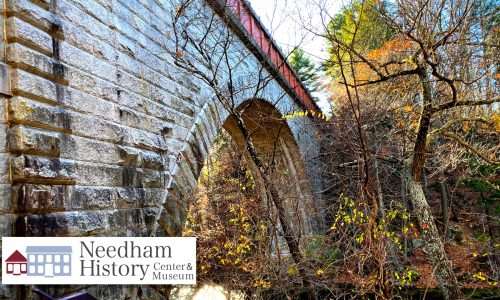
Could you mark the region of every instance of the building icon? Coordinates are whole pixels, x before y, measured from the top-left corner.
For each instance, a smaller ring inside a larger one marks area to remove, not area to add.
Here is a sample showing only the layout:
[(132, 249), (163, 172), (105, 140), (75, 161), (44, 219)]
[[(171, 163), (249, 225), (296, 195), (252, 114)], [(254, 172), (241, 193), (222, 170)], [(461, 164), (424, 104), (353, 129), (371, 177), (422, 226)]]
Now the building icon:
[(16, 250), (6, 259), (6, 266), (7, 270), (6, 273), (9, 274), (17, 275), (26, 274), (27, 272), (27, 260), (20, 252)]
[(71, 246), (26, 246), (26, 253), (28, 257), (27, 262), (28, 272), (27, 276), (43, 276), (47, 277), (62, 276), (71, 276), (71, 258), (72, 250)]

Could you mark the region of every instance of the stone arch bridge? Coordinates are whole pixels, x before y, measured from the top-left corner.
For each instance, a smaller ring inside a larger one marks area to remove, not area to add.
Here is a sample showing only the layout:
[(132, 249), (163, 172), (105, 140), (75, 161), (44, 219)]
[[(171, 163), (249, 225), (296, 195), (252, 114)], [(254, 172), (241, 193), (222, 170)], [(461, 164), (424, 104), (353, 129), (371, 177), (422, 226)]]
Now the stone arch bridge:
[[(172, 236), (180, 234), (183, 224), (183, 203), (193, 194), (203, 162), (217, 134), (223, 126), (238, 143), (243, 141), (227, 112), (201, 83), (176, 67), (171, 56), (165, 54), (165, 45), (170, 26), (168, 20), (175, 8), (173, 0), (3, 0), (0, 18), (3, 29), (0, 33), (0, 184), (0, 236)], [(248, 52), (248, 66), (262, 66), (273, 77), (259, 99), (240, 98), (236, 100), (239, 106), (252, 101), (251, 108), (244, 113), (245, 124), (252, 130), (255, 143), (263, 156), (269, 156), (274, 146), (279, 145), (279, 158), (283, 172), (277, 173), (290, 189), (284, 192), (300, 200), (301, 214), (295, 220), (306, 223), (308, 230), (317, 230), (321, 222), (319, 215), (321, 183), (316, 160), (321, 147), (315, 137), (317, 129), (311, 117), (284, 119), (280, 116), (296, 111), (319, 110), (309, 94), (285, 60), (282, 54), (245, 0), (211, 1), (207, 4), (215, 14), (222, 16)], [(120, 298), (137, 293), (137, 288), (99, 287), (94, 292), (104, 298), (108, 295)], [(0, 298), (23, 297), (25, 292), (0, 285)]]

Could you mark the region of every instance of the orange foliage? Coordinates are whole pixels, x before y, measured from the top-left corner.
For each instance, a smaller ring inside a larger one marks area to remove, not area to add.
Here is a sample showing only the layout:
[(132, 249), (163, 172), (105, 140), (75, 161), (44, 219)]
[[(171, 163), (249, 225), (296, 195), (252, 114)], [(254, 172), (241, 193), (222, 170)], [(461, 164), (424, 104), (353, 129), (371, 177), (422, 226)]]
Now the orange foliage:
[[(371, 61), (376, 64), (380, 65), (385, 64), (391, 61), (406, 62), (407, 65), (411, 63), (408, 59), (408, 54), (413, 50), (415, 46), (413, 42), (407, 39), (396, 38), (385, 43), (379, 48), (371, 51), (366, 57)], [(362, 81), (367, 80), (373, 80), (378, 78), (377, 74), (371, 70), (369, 66), (363, 63), (361, 63), (356, 66), (356, 68), (358, 79)], [(394, 71), (393, 68), (404, 68), (405, 64), (401, 65), (396, 65), (390, 68), (389, 67), (389, 71)]]

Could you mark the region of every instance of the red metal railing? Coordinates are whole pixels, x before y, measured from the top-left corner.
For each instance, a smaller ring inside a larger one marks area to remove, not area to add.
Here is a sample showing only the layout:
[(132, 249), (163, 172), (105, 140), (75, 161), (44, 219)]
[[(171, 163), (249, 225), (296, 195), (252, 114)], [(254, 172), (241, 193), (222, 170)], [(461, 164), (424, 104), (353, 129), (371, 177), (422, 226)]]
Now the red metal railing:
[(227, 0), (227, 5), (234, 13), (236, 15), (247, 32), (254, 40), (259, 47), (267, 56), (274, 66), (276, 68), (295, 91), (307, 109), (315, 111), (319, 111), (319, 109), (308, 92), (303, 85), (271, 37), (265, 29), (251, 8), (245, 0)]

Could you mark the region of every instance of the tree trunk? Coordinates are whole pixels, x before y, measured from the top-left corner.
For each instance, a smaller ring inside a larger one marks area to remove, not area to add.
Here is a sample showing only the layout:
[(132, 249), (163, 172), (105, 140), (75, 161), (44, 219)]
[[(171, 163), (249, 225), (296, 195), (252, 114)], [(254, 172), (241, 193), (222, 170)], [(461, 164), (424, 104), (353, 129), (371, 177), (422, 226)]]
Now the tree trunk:
[(428, 178), (426, 173), (425, 168), (422, 172), (423, 188), (426, 199), (431, 199), (432, 197), (431, 192), (429, 190)]
[(448, 232), (449, 212), (449, 201), (448, 194), (446, 186), (446, 182), (444, 178), (444, 176), (439, 183), (439, 184), (441, 196), (441, 203), (443, 222), (444, 226), (443, 233), (444, 238), (446, 241), (449, 237)]
[(309, 300), (313, 300), (317, 299), (314, 287), (308, 273), (308, 268), (304, 264), (303, 257), (299, 247), (299, 242), (295, 236), (285, 214), (285, 209), (282, 201), (275, 186), (271, 181), (268, 175), (264, 175), (268, 178), (264, 178), (264, 184), (267, 185), (273, 202), (277, 210), (281, 226), (283, 231), (284, 237), (291, 254), (293, 260), (296, 264), (300, 275), (302, 280), (303, 285), (305, 289), (304, 298)]
[[(375, 157), (374, 161), (374, 165), (375, 177), (377, 188), (377, 193), (380, 211), (380, 214), (384, 219), (386, 214), (385, 210), (385, 207), (383, 199), (383, 194), (382, 187), (380, 181), (379, 174), (378, 161)], [(395, 244), (391, 242), (389, 242), (390, 246), (390, 253), (391, 251), (390, 257), (392, 262), (398, 267), (399, 267), (399, 262), (397, 258)]]
[(255, 164), (263, 180), (264, 186), (270, 197), (277, 211), (279, 220), (283, 231), (284, 237), (293, 260), (297, 266), (305, 291), (303, 299), (312, 300), (317, 299), (314, 287), (306, 268), (300, 249), (299, 242), (290, 225), (287, 218), (283, 201), (269, 175), (269, 171), (262, 160), (258, 155), (250, 134), (242, 119), (238, 113), (232, 111), (231, 113), (235, 120), (245, 140), (245, 146), (252, 160)]
[(414, 180), (413, 176), (407, 171), (407, 181), (410, 198), (413, 203), (414, 211), (420, 225), (421, 230), (428, 259), (432, 265), (435, 275), (444, 298), (452, 300), (461, 299), (462, 295), (455, 275), (452, 268), (452, 264), (447, 257), (445, 250), (436, 226), (434, 220), (433, 216), (424, 194), (422, 184)]
[(435, 275), (444, 298), (454, 300), (463, 298), (455, 275), (452, 268), (452, 264), (447, 257), (443, 244), (441, 240), (431, 211), (425, 196), (422, 183), (424, 166), (426, 161), (427, 139), (431, 124), (432, 112), (432, 89), (427, 71), (424, 67), (418, 67), (418, 75), (421, 87), (422, 107), (417, 134), (413, 151), (413, 158), (406, 173), (409, 195), (413, 205), (413, 213), (417, 218), (421, 228), (428, 259), (432, 265)]
[(385, 217), (385, 206), (383, 200), (383, 194), (379, 176), (378, 161), (375, 157), (374, 162), (375, 177), (377, 188), (377, 194), (379, 203), (380, 213), (382, 217)]

